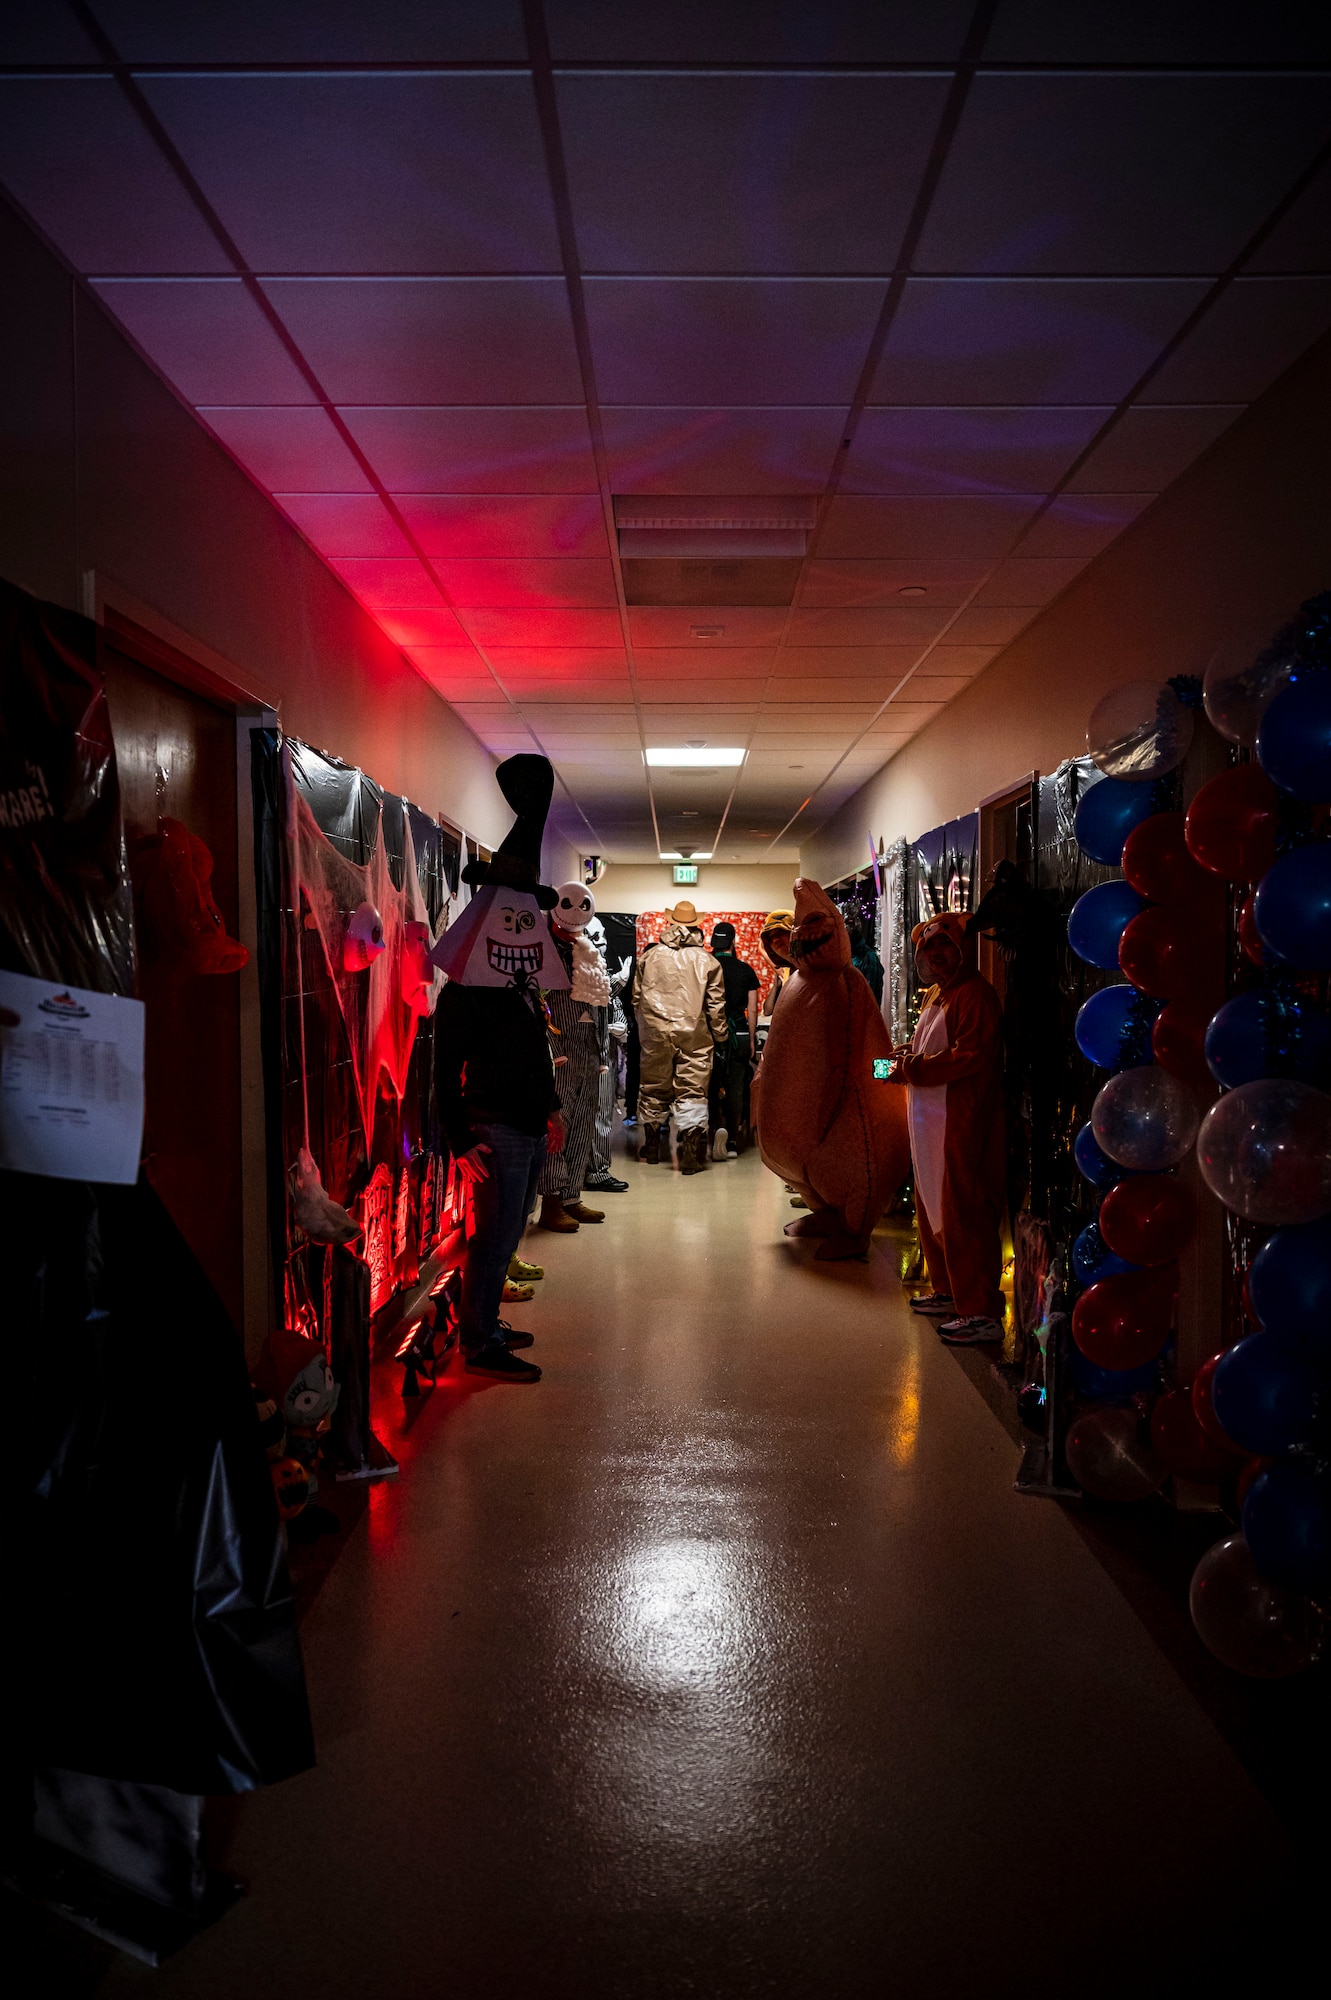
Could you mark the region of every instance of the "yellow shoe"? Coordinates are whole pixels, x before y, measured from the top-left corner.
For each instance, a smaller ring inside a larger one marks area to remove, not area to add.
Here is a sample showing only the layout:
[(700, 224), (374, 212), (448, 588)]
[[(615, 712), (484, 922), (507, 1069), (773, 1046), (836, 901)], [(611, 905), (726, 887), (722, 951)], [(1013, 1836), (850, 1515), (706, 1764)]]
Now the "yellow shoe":
[(535, 1286), (530, 1283), (516, 1283), (511, 1280), (506, 1280), (503, 1288), (502, 1299), (504, 1304), (515, 1304), (529, 1301), (535, 1297)]
[(508, 1265), (507, 1275), (510, 1280), (520, 1283), (543, 1279), (544, 1275), (544, 1267), (538, 1264), (526, 1262), (514, 1253)]

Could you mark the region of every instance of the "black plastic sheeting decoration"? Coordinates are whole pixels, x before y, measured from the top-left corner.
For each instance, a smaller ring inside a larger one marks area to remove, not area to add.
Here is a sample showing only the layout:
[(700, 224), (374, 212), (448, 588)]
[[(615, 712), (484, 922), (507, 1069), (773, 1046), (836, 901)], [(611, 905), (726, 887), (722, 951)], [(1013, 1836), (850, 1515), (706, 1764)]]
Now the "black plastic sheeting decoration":
[(287, 739), (294, 781), (308, 801), (320, 831), (345, 858), (361, 868), (368, 863), (382, 832), (391, 880), (398, 889), (402, 888), (405, 853), (404, 825), (409, 822), (418, 875), (432, 925), (437, 929), (448, 897), (458, 891), (461, 863), (460, 838), (406, 799), (384, 791), (362, 771), (294, 739)]
[(120, 811), (118, 775), (103, 681), (97, 665), (97, 628), (93, 622), (0, 582), (0, 957), (6, 969), (124, 996), (135, 992), (133, 904)]

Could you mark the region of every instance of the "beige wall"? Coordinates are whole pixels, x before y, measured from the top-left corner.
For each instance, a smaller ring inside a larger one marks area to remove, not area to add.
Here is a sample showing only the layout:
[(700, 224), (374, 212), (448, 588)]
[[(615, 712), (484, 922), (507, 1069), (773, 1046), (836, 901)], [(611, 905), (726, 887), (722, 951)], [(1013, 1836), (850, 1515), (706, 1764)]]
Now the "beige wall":
[(672, 881), (672, 864), (636, 865), (610, 863), (594, 891), (598, 906), (606, 910), (636, 914), (670, 907), (683, 898), (692, 901), (699, 911), (762, 911), (791, 906), (796, 869), (790, 865), (721, 866), (699, 863), (699, 882), (696, 888), (676, 888)]
[(1126, 681), (1203, 671), (1212, 651), (1229, 637), (1249, 634), (1255, 652), (1304, 599), (1331, 584), (1331, 342), (1324, 342), (1294, 368), (1089, 568), (941, 714), (802, 845), (802, 866), (826, 882), (863, 866), (866, 831), (886, 840), (916, 837), (1033, 769), (1050, 772), (1065, 758), (1084, 752), (1086, 717), (1105, 690)]
[(440, 811), (494, 845), (510, 820), (492, 777), (493, 760), (444, 701), (430, 689), (290, 525), (136, 354), (90, 296), (0, 200), (0, 562), (0, 576), (42, 597), (75, 609), (90, 609), (89, 582), (102, 600), (140, 603), (178, 634), (231, 664), (240, 683), (271, 699), (288, 731), (353, 763), (431, 813)]

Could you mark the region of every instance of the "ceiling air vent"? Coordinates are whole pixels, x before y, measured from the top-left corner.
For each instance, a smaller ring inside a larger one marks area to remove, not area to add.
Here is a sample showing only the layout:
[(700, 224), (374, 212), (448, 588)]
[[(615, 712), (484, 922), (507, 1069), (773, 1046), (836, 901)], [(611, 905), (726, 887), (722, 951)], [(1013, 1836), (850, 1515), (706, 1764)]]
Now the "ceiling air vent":
[(816, 501), (812, 496), (732, 495), (683, 496), (623, 495), (613, 501), (627, 600), (634, 604), (767, 606), (789, 604), (816, 518)]

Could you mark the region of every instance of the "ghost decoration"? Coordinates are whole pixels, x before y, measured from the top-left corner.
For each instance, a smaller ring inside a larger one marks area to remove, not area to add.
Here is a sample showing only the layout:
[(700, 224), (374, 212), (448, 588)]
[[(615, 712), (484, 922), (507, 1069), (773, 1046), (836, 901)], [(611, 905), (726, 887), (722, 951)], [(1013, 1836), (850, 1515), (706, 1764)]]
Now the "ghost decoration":
[(570, 981), (549, 932), (544, 913), (534, 893), (489, 883), (477, 889), (467, 907), (447, 929), (431, 953), (433, 963), (453, 981), (467, 986), (566, 989)]
[(362, 903), (351, 913), (343, 946), (343, 970), (351, 973), (364, 971), (386, 949), (381, 916), (375, 906), (367, 901)]
[(401, 998), (408, 1011), (422, 1017), (427, 1016), (433, 1008), (438, 980), (436, 969), (430, 956), (432, 941), (429, 925), (415, 919), (405, 922), (401, 952)]

